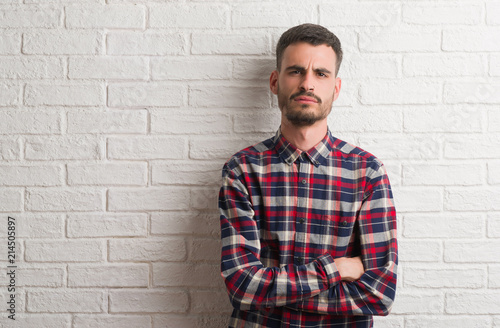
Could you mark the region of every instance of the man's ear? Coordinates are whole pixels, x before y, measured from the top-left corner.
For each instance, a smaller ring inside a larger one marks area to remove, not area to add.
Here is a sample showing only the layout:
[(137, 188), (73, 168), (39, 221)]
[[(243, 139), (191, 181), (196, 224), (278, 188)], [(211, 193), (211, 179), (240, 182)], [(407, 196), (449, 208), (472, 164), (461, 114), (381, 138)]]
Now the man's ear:
[(279, 72), (276, 70), (275, 70), (271, 73), (270, 78), (270, 90), (274, 93), (272, 94), (277, 94), (278, 92), (278, 84)]

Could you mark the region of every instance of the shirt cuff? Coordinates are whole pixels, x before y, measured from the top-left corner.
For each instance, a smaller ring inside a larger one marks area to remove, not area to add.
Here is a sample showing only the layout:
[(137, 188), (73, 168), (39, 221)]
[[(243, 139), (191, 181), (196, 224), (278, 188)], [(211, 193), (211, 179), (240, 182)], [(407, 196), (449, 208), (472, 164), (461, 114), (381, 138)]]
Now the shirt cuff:
[(336, 285), (341, 281), (341, 277), (334, 261), (333, 257), (329, 254), (324, 254), (318, 258), (318, 260), (322, 265), (327, 279), (328, 289)]

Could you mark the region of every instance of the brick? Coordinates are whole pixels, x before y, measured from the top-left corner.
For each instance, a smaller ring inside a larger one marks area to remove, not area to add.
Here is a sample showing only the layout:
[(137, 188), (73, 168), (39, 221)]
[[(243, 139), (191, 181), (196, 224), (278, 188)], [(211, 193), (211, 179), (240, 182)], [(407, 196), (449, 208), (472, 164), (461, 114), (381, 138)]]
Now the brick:
[(21, 211), (23, 210), (23, 205), (24, 193), (22, 189), (18, 188), (0, 188), (0, 212), (4, 212)]
[(491, 56), (490, 54), (489, 65), (489, 74), (493, 76), (500, 76), (500, 55), (492, 54)]
[(403, 57), (403, 73), (407, 76), (453, 77), (468, 76), (481, 76), (485, 74), (484, 68), (485, 66), (483, 59), (480, 55), (444, 53), (439, 54), (408, 54)]
[(100, 53), (102, 46), (102, 37), (98, 32), (92, 31), (70, 30), (51, 30), (41, 31), (29, 32), (24, 33), (22, 50), (24, 54), (68, 55), (91, 55)]
[(0, 107), (7, 106), (11, 106), (18, 105), (19, 103), (20, 87), (16, 85), (0, 83)]
[(487, 118), (488, 124), (488, 131), (493, 132), (500, 132), (500, 113), (498, 110), (494, 109), (490, 109), (488, 112), (488, 120)]
[(500, 275), (500, 266), (498, 265), (490, 265), (488, 271), (488, 286), (490, 289), (493, 288), (500, 288), (500, 282), (498, 279), (498, 278)]
[(31, 80), (36, 79), (48, 79), (63, 78), (64, 70), (62, 59), (56, 58), (30, 57), (26, 58), (20, 57), (6, 56), (8, 57), (0, 57), (0, 78), (7, 79), (27, 79)]
[(142, 137), (134, 136), (132, 137), (112, 137), (108, 138), (108, 157), (111, 159), (136, 159), (140, 160), (149, 159), (183, 159), (186, 151), (186, 141), (182, 138), (170, 137), (148, 136)]
[(47, 268), (37, 267), (29, 268), (24, 266), (17, 269), (17, 274), (16, 287), (60, 287), (64, 286), (65, 282), (65, 269), (61, 267), (62, 268)]
[(147, 31), (145, 32), (111, 32), (107, 34), (107, 55), (177, 55), (184, 54), (186, 50), (186, 41), (184, 35), (177, 33), (160, 33)]
[(194, 209), (201, 210), (217, 210), (219, 186), (214, 186), (210, 188), (200, 189), (192, 189), (191, 192), (190, 207)]
[(189, 101), (189, 105), (199, 108), (199, 107), (220, 108), (222, 103), (227, 108), (270, 108), (269, 93), (267, 88), (259, 87), (222, 86), (193, 86), (190, 88)]
[(208, 59), (201, 57), (191, 57), (181, 58), (169, 57), (167, 58), (151, 58), (151, 64), (152, 80), (177, 80), (181, 81), (192, 80), (228, 80), (231, 76), (231, 61), (227, 58), (223, 58), (215, 57)]
[(269, 53), (270, 49), (270, 39), (265, 35), (253, 33), (251, 35), (241, 34), (229, 34), (225, 33), (221, 34), (203, 34), (193, 33), (191, 51), (192, 54), (223, 54), (246, 55), (261, 55)]
[(476, 315), (481, 314), (500, 314), (500, 304), (498, 300), (500, 296), (500, 291), (481, 291), (473, 292), (465, 291), (467, 292), (460, 291), (462, 292), (449, 292), (446, 296), (446, 312), (450, 314), (472, 314)]
[(393, 104), (434, 104), (439, 102), (441, 98), (440, 85), (437, 83), (422, 83), (422, 81), (406, 80), (400, 81), (387, 81), (367, 82), (362, 84), (360, 88), (360, 102), (367, 105), (382, 104), (388, 105)]
[(386, 28), (368, 29), (359, 36), (359, 49), (363, 52), (437, 52), (441, 50), (441, 35), (440, 30), (433, 28), (422, 28), (416, 29), (411, 27), (390, 26)]
[(403, 22), (420, 25), (440, 25), (449, 24), (472, 25), (476, 25), (480, 23), (482, 19), (482, 14), (483, 8), (482, 4), (466, 3), (462, 3), (458, 6), (453, 3), (443, 3), (431, 4), (427, 3), (423, 4), (417, 3), (403, 4)]
[(486, 21), (488, 25), (500, 25), (500, 4), (497, 2), (486, 2)]
[(82, 314), (80, 315), (75, 315), (73, 322), (73, 328), (101, 327), (112, 328), (120, 328), (124, 327), (131, 328), (151, 328), (151, 320), (149, 316), (127, 315), (128, 316), (116, 315), (86, 315)]
[[(276, 69), (276, 62), (275, 58), (249, 58), (238, 58), (233, 60), (233, 70), (232, 77), (238, 80), (256, 80), (268, 82), (271, 72)], [(225, 71), (228, 71), (226, 67)]]
[(154, 163), (152, 166), (152, 184), (181, 185), (206, 186), (218, 186), (221, 181), (221, 170), (222, 166), (220, 163), (195, 161), (197, 162), (166, 162)]
[(132, 84), (128, 83), (122, 84), (113, 84), (108, 86), (108, 106), (113, 107), (178, 107), (185, 104), (186, 92), (185, 87), (181, 85), (175, 85), (160, 83), (136, 83)]
[(500, 259), (500, 255), (497, 253), (500, 246), (500, 240), (486, 240), (482, 239), (472, 240), (470, 239), (466, 241), (463, 240), (459, 241), (446, 241), (445, 244), (444, 258), (446, 262), (463, 262), (467, 263), (496, 262)]
[(227, 133), (233, 130), (233, 123), (229, 114), (224, 113), (211, 110), (188, 110), (184, 109), (178, 110), (175, 109), (167, 110), (160, 109), (151, 111), (151, 132), (159, 134), (183, 134), (190, 135), (197, 134), (210, 135), (214, 134)]
[(473, 105), (457, 104), (450, 106), (445, 105), (426, 107), (418, 106), (411, 106), (403, 110), (404, 130), (408, 132), (453, 132), (457, 133), (470, 132), (482, 132), (482, 125), (484, 109), (482, 105)]
[(127, 163), (121, 162), (119, 163), (114, 163), (92, 164), (87, 163), (83, 164), (68, 164), (67, 171), (68, 185), (147, 185), (148, 171), (147, 163), (141, 163), (133, 162)]
[(397, 328), (404, 327), (404, 317), (402, 316), (375, 316), (373, 317), (374, 321), (374, 327), (391, 328)]
[(222, 29), (226, 28), (228, 21), (228, 7), (224, 5), (202, 4), (185, 4), (181, 6), (177, 4), (173, 3), (169, 4), (153, 5), (149, 7), (150, 11), (149, 20), (150, 18), (149, 27), (154, 28), (163, 28), (176, 29), (183, 28)]
[(70, 188), (64, 187), (34, 187), (26, 189), (26, 209), (33, 211), (97, 211), (104, 210), (104, 206), (103, 202), (104, 198), (104, 189), (100, 188), (88, 188), (74, 187)]
[(220, 277), (220, 264), (201, 264), (179, 263), (153, 263), (153, 286), (158, 287), (192, 287), (196, 288), (219, 287), (223, 281)]
[(98, 159), (102, 158), (102, 149), (100, 140), (94, 137), (84, 136), (56, 136), (40, 137), (31, 137), (26, 140), (25, 151), (25, 158), (31, 160), (73, 160), (94, 159)]
[(31, 262), (99, 262), (104, 260), (106, 248), (102, 241), (98, 240), (61, 240), (54, 239), (50, 240), (29, 240), (25, 241), (25, 253), (26, 261)]
[(67, 220), (67, 231), (68, 237), (76, 238), (85, 237), (145, 237), (147, 234), (147, 215), (139, 213), (129, 214), (119, 214), (103, 213), (101, 214), (69, 214)]
[(149, 268), (147, 264), (108, 265), (87, 265), (74, 265), (70, 264), (68, 267), (68, 286), (73, 287), (148, 287), (149, 275)]
[[(15, 218), (16, 226), (16, 236), (20, 238), (62, 238), (64, 231), (64, 222), (61, 215), (57, 214), (50, 214), (45, 213), (41, 214), (34, 214), (28, 213), (24, 214), (17, 213), (8, 215)], [(7, 237), (7, 225), (0, 226), (0, 233)]]
[(61, 185), (63, 181), (63, 171), (61, 166), (51, 166), (18, 165), (14, 166), (0, 166), (0, 185), (5, 186), (54, 186)]
[(220, 238), (217, 237), (216, 239), (212, 238), (195, 238), (191, 239), (190, 250), (189, 255), (189, 259), (193, 261), (216, 262), (218, 263), (220, 260), (220, 251), (222, 246)]
[(76, 312), (83, 312), (92, 313), (105, 311), (105, 302), (106, 300), (104, 291), (90, 291), (80, 290), (76, 291), (64, 290), (59, 290), (55, 291), (27, 291), (27, 308), (29, 312), (49, 312), (53, 313)]
[(455, 136), (446, 140), (444, 146), (444, 152), (445, 158), (452, 159), (472, 159), (470, 158), (479, 159), (497, 159), (500, 152), (500, 137), (492, 133), (488, 135), (465, 135), (458, 137)]
[(447, 185), (478, 185), (482, 183), (482, 178), (484, 175), (484, 166), (480, 164), (455, 164), (451, 165), (433, 164), (403, 164), (403, 185)]
[(74, 84), (62, 83), (56, 82), (58, 83), (44, 84), (27, 84), (26, 87), (24, 96), (25, 104), (29, 106), (40, 106), (38, 105), (54, 106), (58, 105), (65, 106), (97, 106), (105, 104), (105, 90), (103, 86), (99, 84)]
[(401, 13), (401, 6), (396, 3), (391, 3), (385, 2), (380, 4), (378, 3), (359, 3), (345, 2), (341, 4), (320, 4), (320, 23), (323, 24), (330, 22), (334, 22), (340, 26), (387, 26), (396, 24)]
[(65, 7), (66, 17), (66, 27), (71, 28), (131, 28), (142, 29), (145, 27), (146, 13), (145, 6), (134, 4), (132, 5), (97, 5), (88, 6), (84, 5), (70, 6)]
[[(237, 4), (232, 9), (232, 15), (231, 19), (233, 28), (237, 29), (256, 28), (286, 28), (313, 21), (316, 15), (315, 12), (315, 6), (306, 7), (290, 4), (286, 6), (282, 6), (279, 4), (272, 4), (262, 3), (257, 6), (255, 4), (248, 3), (244, 4)], [(280, 15), (276, 15), (276, 12), (280, 12)]]
[(482, 268), (467, 267), (439, 266), (427, 266), (426, 268), (416, 267), (405, 267), (404, 282), (405, 287), (428, 288), (460, 288), (475, 289), (484, 287), (484, 283), (486, 275), (486, 270)]
[(440, 262), (442, 259), (442, 253), (443, 255), (441, 244), (439, 241), (431, 241), (426, 239), (418, 240), (407, 240), (403, 239), (398, 241), (399, 260), (402, 262)]
[(394, 134), (392, 135), (388, 134), (383, 136), (373, 135), (375, 136), (363, 136), (359, 138), (359, 143), (362, 149), (366, 149), (383, 161), (387, 159), (438, 159), (439, 157), (441, 145), (439, 139), (431, 135), (423, 137), (422, 136), (407, 134)]
[(500, 104), (500, 96), (497, 91), (500, 86), (499, 83), (467, 82), (457, 82), (455, 83), (451, 82), (449, 83), (445, 83), (444, 88), (444, 102), (454, 104), (458, 103), (477, 104)]
[(5, 28), (54, 28), (60, 26), (62, 11), (61, 9), (47, 6), (32, 8), (28, 6), (21, 7), (14, 7), (2, 9), (0, 11), (0, 16), (4, 18), (0, 22), (0, 27)]
[(166, 327), (168, 328), (181, 327), (204, 328), (217, 328), (224, 327), (228, 326), (229, 316), (230, 318), (230, 312), (222, 314), (219, 313), (215, 314), (193, 315), (153, 315), (153, 328), (162, 328)]
[(187, 293), (182, 291), (150, 291), (122, 290), (111, 290), (109, 293), (109, 309), (110, 313), (123, 313), (127, 312), (142, 313), (183, 313), (187, 312), (189, 306), (189, 302)]
[[(191, 311), (194, 313), (205, 313), (209, 314), (214, 313), (226, 313), (231, 311), (231, 306), (226, 292), (218, 290), (196, 290), (192, 291), (191, 296)], [(216, 302), (212, 301), (216, 299), (221, 301)]]
[(109, 261), (139, 261), (143, 262), (158, 261), (181, 261), (185, 260), (187, 253), (186, 246), (183, 238), (163, 238), (159, 239), (153, 238), (136, 238), (130, 239), (113, 239), (109, 241)]
[(74, 134), (84, 134), (93, 133), (97, 134), (101, 133), (108, 134), (127, 134), (131, 133), (136, 134), (145, 134), (147, 130), (148, 120), (147, 112), (143, 110), (121, 110), (117, 111), (108, 111), (104, 112), (100, 111), (86, 111), (68, 112), (67, 119), (67, 132)]
[(56, 112), (42, 112), (37, 110), (36, 112), (22, 111), (17, 110), (15, 111), (6, 110), (0, 112), (0, 134), (48, 134), (53, 133), (57, 134), (61, 132), (61, 115)]
[(236, 113), (233, 119), (234, 121), (234, 131), (237, 133), (274, 133), (280, 125), (281, 115), (277, 110), (268, 110), (256, 110), (249, 113)]
[(459, 188), (449, 188), (445, 194), (445, 209), (451, 211), (483, 211), (500, 210), (500, 204), (498, 201), (500, 198), (500, 191), (498, 188), (494, 189), (475, 187), (467, 187)]
[(216, 236), (220, 233), (218, 224), (214, 224), (214, 220), (216, 221), (218, 217), (218, 213), (205, 211), (191, 212), (181, 211), (183, 212), (159, 212), (151, 214), (151, 234), (156, 235), (172, 234), (173, 235), (182, 234), (193, 235), (191, 234), (200, 235), (209, 235)]
[(339, 108), (334, 108), (330, 116), (332, 123), (329, 125), (332, 131), (363, 132), (402, 132), (403, 113), (399, 110), (372, 108), (357, 108), (353, 109)]
[(435, 213), (429, 214), (420, 214), (406, 214), (403, 221), (404, 237), (409, 238), (479, 238), (484, 236), (484, 230), (485, 222), (484, 218), (478, 215), (448, 214)]
[(168, 187), (150, 187), (148, 188), (110, 188), (108, 194), (108, 210), (113, 211), (126, 211), (130, 210), (137, 211), (166, 210), (187, 209), (189, 206), (190, 190)]
[(491, 237), (496, 238), (500, 237), (500, 216), (499, 214), (491, 213), (493, 214), (488, 214), (488, 226), (487, 224), (488, 237)]
[(444, 29), (442, 33), (443, 40), (442, 43), (442, 50), (447, 51), (476, 52), (496, 52), (500, 51), (500, 28), (496, 27), (468, 27), (466, 28)]
[(253, 135), (244, 139), (240, 138), (237, 139), (228, 137), (213, 137), (193, 138), (190, 142), (190, 159), (227, 159), (238, 151), (267, 138), (257, 136)]
[(391, 313), (394, 314), (437, 314), (443, 312), (444, 304), (444, 295), (440, 292), (436, 292), (407, 291), (403, 292), (399, 292)]
[(19, 54), (21, 50), (21, 33), (9, 31), (3, 31), (0, 35), (0, 54), (5, 55)]
[[(47, 314), (35, 314), (31, 313), (17, 312), (15, 318), (16, 326), (26, 328), (66, 328), (71, 326), (71, 315), (67, 314), (51, 314), (48, 317)], [(4, 328), (8, 328), (10, 326), (0, 323), (0, 327)]]
[(15, 138), (0, 138), (0, 160), (9, 160), (20, 159), (21, 155), (21, 139), (17, 137)]
[(481, 317), (479, 316), (469, 317), (453, 315), (442, 315), (440, 316), (430, 316), (422, 317), (422, 316), (406, 318), (406, 328), (418, 328), (422, 327), (431, 328), (453, 328), (460, 327), (479, 328), (488, 327), (490, 324), (490, 317)]
[(68, 77), (72, 79), (97, 79), (118, 80), (122, 79), (129, 80), (146, 80), (149, 76), (149, 70), (147, 58), (135, 57), (115, 57), (72, 58), (69, 58), (69, 70)]
[(441, 190), (436, 188), (415, 188), (397, 187), (393, 187), (394, 199), (398, 212), (430, 212), (442, 210), (443, 204), (443, 196)]
[(400, 64), (398, 59), (388, 54), (378, 55), (380, 54), (353, 54), (344, 59), (343, 59), (339, 75), (343, 78), (359, 79), (362, 78), (399, 78)]

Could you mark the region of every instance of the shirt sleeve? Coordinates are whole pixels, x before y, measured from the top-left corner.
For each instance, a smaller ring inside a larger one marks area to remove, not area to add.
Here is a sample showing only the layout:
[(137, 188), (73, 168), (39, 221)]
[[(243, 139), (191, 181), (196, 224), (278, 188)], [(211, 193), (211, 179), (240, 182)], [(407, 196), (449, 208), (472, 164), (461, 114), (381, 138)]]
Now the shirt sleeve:
[(260, 259), (261, 248), (260, 244), (259, 225), (254, 216), (254, 212), (247, 189), (243, 181), (242, 174), (237, 174), (238, 168), (231, 170), (226, 165), (223, 170), (223, 183), (219, 195), (219, 203), (222, 245), (221, 258), (221, 274), (224, 280), (233, 307), (242, 310), (254, 310), (263, 308), (289, 305), (316, 295), (327, 290), (341, 281), (331, 254), (325, 254), (304, 265), (286, 265), (282, 267), (264, 267)]
[(358, 281), (350, 282), (342, 281), (338, 284), (314, 297), (307, 299), (292, 306), (296, 309), (323, 314), (344, 315), (388, 315), (395, 297), (397, 277), (397, 265), (398, 259), (396, 221), (396, 215), (391, 188), (384, 167), (381, 165), (375, 176), (370, 179), (370, 187), (363, 200), (358, 217), (361, 254), (365, 272)]

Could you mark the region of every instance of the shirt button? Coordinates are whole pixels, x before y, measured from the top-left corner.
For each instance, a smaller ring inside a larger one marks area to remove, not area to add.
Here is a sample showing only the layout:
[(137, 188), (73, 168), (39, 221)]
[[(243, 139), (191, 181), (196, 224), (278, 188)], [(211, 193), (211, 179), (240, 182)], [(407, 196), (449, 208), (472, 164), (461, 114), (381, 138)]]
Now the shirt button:
[(304, 260), (302, 257), (298, 257), (297, 259), (297, 263), (299, 264), (303, 264)]
[(342, 224), (343, 226), (347, 226), (348, 222), (347, 224), (347, 221), (343, 221)]
[(305, 219), (304, 218), (300, 218), (299, 221), (299, 223), (303, 224), (305, 221)]
[(307, 181), (308, 180), (304, 179), (300, 182), (305, 185), (307, 182)]

